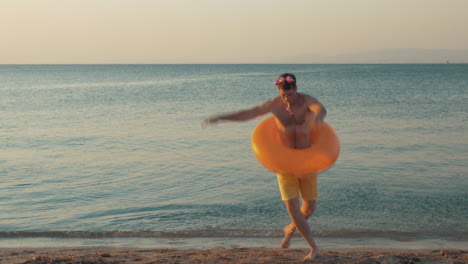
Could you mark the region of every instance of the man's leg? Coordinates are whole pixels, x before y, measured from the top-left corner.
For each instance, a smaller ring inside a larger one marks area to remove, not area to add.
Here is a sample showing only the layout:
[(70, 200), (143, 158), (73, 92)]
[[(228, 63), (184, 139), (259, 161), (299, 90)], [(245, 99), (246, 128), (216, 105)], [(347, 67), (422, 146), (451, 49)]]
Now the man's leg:
[(286, 207), (292, 221), (292, 222), (311, 249), (310, 253), (303, 259), (307, 260), (313, 260), (319, 253), (318, 247), (315, 241), (307, 221), (306, 217), (302, 214), (298, 198), (294, 198), (285, 201)]
[[(312, 175), (307, 175), (297, 180), (298, 187), (302, 196), (302, 204), (301, 211), (304, 216), (308, 219), (312, 214), (315, 210), (316, 206), (316, 201), (318, 197), (317, 175), (311, 174)], [(281, 245), (282, 248), (289, 248), (291, 237), (292, 239), (296, 226), (292, 223), (284, 228), (284, 233), (285, 235)], [(298, 197), (296, 196), (290, 196), (288, 198)], [(282, 200), (287, 200), (286, 198)]]
[[(302, 205), (300, 210), (302, 214), (306, 219), (306, 220), (312, 215), (315, 210), (316, 206), (316, 201), (314, 200), (310, 200), (302, 199)], [(284, 229), (284, 237), (282, 241), (281, 246), (283, 248), (288, 248), (290, 245), (290, 240), (291, 240), (296, 229), (296, 227), (293, 222), (291, 224), (287, 225)]]

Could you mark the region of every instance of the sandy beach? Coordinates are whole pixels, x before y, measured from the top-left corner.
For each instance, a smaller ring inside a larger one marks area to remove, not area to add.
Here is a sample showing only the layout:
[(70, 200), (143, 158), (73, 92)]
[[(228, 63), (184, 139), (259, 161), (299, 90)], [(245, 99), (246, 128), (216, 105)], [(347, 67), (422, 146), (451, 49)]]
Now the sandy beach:
[[(78, 248), (24, 248), (0, 249), (0, 263), (16, 264), (37, 263), (55, 263), (91, 264), (98, 263), (133, 263), (137, 264), (150, 263), (253, 263), (303, 263), (302, 258), (308, 253), (307, 249), (285, 249), (253, 248), (240, 248), (234, 249), (216, 248), (204, 250), (192, 249), (169, 249), (116, 248), (102, 247), (80, 247)], [(325, 249), (321, 251), (321, 256), (311, 263), (364, 263), (368, 264), (372, 263), (391, 264), (402, 263), (406, 264), (415, 263), (468, 263), (468, 251), (453, 249), (421, 250), (389, 249)]]

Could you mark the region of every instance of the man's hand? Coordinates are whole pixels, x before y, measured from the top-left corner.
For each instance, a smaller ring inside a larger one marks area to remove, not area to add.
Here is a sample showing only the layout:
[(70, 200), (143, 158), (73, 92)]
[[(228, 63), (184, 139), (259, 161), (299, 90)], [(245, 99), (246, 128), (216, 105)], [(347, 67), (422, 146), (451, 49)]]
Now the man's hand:
[(313, 112), (311, 113), (313, 113), (314, 125), (317, 126), (321, 124), (324, 120), (324, 116), (319, 114), (317, 114)]
[(321, 104), (317, 102), (309, 106), (310, 111), (312, 112), (315, 126), (316, 126), (322, 123), (324, 120), (326, 113), (326, 112), (325, 108)]
[(202, 129), (204, 129), (210, 125), (214, 125), (220, 120), (216, 117), (209, 117), (211, 118), (207, 118), (202, 121), (201, 125)]

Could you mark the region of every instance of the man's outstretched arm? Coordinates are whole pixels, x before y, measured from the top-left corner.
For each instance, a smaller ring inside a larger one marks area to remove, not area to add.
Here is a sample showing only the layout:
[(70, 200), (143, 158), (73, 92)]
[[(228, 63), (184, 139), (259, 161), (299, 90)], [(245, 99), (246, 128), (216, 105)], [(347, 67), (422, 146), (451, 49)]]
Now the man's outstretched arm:
[(257, 117), (265, 114), (271, 111), (271, 107), (272, 101), (266, 101), (250, 109), (247, 109), (235, 112), (228, 113), (215, 116), (205, 119), (202, 123), (203, 128), (209, 125), (214, 124), (222, 120), (231, 121), (245, 121), (253, 119)]

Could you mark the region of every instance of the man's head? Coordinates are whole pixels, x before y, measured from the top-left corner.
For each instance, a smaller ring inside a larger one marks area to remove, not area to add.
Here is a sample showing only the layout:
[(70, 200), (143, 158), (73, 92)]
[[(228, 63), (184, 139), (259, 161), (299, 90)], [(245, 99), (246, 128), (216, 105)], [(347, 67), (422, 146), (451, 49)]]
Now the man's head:
[(297, 89), (296, 81), (296, 77), (293, 74), (289, 73), (285, 73), (281, 75), (280, 75), (276, 81), (275, 80), (274, 84), (277, 85), (278, 89), (287, 90), (293, 89)]
[(296, 97), (297, 86), (296, 81), (296, 77), (292, 74), (288, 73), (284, 73), (278, 77), (277, 81), (273, 82), (276, 86), (277, 84), (278, 90), (282, 100), (287, 104), (294, 104)]

